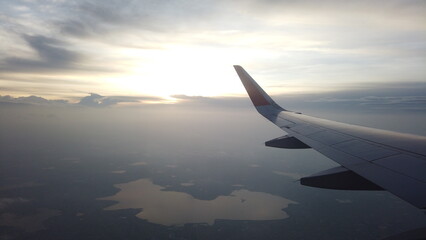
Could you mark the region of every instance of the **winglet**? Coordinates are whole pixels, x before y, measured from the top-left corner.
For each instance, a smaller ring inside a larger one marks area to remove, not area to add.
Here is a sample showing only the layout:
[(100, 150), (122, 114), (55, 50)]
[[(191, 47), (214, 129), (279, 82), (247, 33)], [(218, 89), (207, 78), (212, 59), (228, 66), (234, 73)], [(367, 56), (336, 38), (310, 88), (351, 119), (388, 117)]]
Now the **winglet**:
[(255, 81), (242, 67), (238, 65), (234, 65), (234, 67), (249, 96), (255, 107), (266, 106), (270, 105), (280, 110), (285, 110), (273, 101), (271, 97), (258, 85)]

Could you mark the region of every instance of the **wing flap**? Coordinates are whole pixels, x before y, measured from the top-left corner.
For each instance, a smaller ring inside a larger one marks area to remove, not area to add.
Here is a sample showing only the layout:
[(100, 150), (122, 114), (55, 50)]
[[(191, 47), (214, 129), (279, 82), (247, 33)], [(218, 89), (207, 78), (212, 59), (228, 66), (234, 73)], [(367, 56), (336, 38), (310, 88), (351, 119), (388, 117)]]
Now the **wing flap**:
[(265, 141), (265, 146), (278, 148), (297, 149), (305, 149), (310, 148), (310, 147), (294, 137), (289, 135), (286, 135), (281, 137), (270, 140), (266, 142)]
[(331, 189), (348, 190), (382, 190), (384, 189), (362, 177), (352, 171), (340, 166), (341, 167), (335, 167), (315, 174), (310, 176), (301, 178), (299, 182), (303, 185), (315, 187)]

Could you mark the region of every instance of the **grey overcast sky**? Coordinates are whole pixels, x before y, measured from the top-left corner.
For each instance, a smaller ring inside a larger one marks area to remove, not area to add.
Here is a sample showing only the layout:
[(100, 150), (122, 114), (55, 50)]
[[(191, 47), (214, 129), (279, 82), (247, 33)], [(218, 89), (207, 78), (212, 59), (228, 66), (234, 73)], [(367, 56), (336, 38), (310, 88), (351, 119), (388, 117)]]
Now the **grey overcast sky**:
[(124, 96), (151, 102), (171, 102), (180, 100), (170, 96), (237, 96), (245, 93), (232, 68), (233, 64), (243, 65), (271, 94), (283, 94), (333, 91), (391, 84), (410, 84), (414, 87), (426, 84), (426, 2), (413, 0), (347, 1), (240, 0), (236, 1), (208, 0), (193, 1), (189, 0), (160, 1), (154, 0), (131, 1), (105, 0), (0, 0), (0, 95), (16, 97), (35, 95), (50, 99), (79, 99), (93, 92), (105, 96)]

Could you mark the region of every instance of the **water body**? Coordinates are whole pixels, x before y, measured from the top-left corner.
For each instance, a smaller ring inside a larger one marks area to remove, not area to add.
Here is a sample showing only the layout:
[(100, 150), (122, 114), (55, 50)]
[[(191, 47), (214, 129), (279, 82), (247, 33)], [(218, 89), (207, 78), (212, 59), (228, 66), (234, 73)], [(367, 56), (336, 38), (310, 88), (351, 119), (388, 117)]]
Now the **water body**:
[(137, 215), (139, 218), (148, 220), (150, 222), (169, 226), (174, 225), (181, 225), (187, 223), (205, 223), (212, 225), (216, 219), (245, 220), (274, 220), (287, 218), (288, 214), (281, 209), (287, 208), (289, 204), (295, 204), (297, 203), (288, 199), (266, 193), (258, 192), (253, 192), (246, 190), (238, 190), (234, 191), (228, 196), (220, 196), (212, 200), (199, 200), (186, 193), (169, 191), (163, 191), (163, 187), (154, 184), (148, 179), (140, 179), (140, 180), (114, 185), (121, 190), (115, 195), (108, 197), (98, 199), (101, 200), (111, 200), (119, 202), (104, 209), (107, 210), (113, 210), (135, 208), (143, 209)]

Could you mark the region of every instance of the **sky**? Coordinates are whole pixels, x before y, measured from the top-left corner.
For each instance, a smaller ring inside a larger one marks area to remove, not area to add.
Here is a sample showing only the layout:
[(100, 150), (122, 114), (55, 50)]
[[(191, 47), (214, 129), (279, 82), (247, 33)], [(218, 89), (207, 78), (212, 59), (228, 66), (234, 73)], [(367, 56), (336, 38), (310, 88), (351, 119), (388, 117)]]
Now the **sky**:
[(226, 97), (245, 96), (245, 92), (231, 65), (242, 65), (266, 90), (274, 95), (364, 90), (401, 87), (412, 90), (426, 87), (426, 26), (426, 1), (385, 0), (377, 1), (345, 1), (241, 0), (236, 1), (208, 0), (195, 1), (185, 0), (164, 1), (72, 0), (2, 0), (0, 4), (0, 95), (5, 99), (35, 96), (43, 98), (34, 100), (64, 100), (72, 103), (87, 102), (105, 106), (121, 103), (177, 103), (189, 97)]

